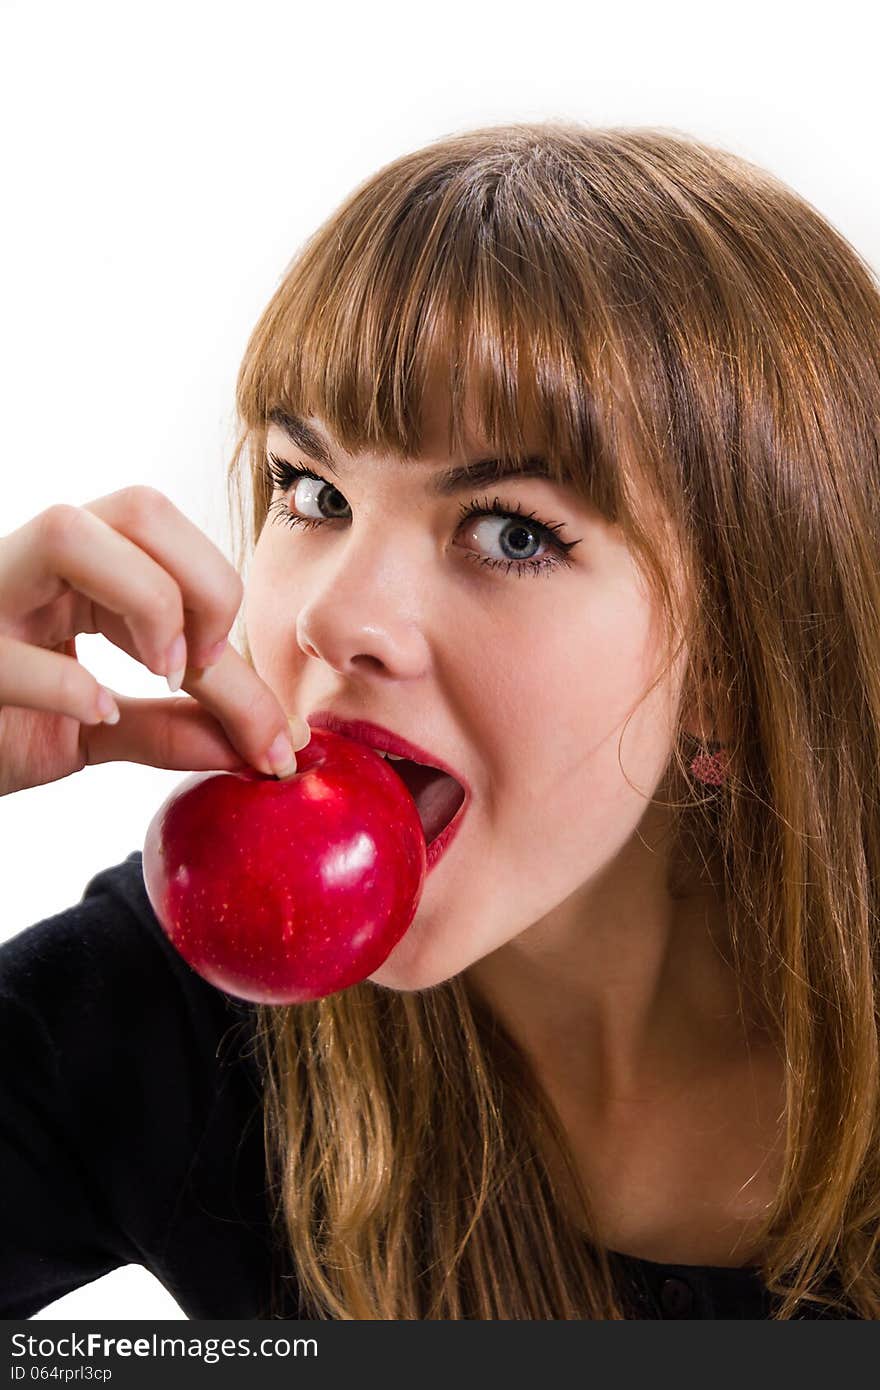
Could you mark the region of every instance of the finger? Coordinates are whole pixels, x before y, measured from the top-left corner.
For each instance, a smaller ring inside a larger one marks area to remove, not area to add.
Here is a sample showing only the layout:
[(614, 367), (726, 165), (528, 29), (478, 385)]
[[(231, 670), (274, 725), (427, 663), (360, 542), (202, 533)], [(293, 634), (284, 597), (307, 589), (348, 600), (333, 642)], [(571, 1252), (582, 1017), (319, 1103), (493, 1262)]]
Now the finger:
[[(184, 676), (183, 687), (212, 713), (222, 725), (231, 743), (251, 765), (269, 774), (285, 776), (296, 770), (295, 749), (304, 747), (311, 739), (311, 730), (306, 722), (294, 714), (288, 716), (272, 690), (232, 646), (228, 646), (217, 663), (208, 669), (188, 668)], [(277, 740), (280, 746), (270, 757), (270, 751)]]
[[(234, 648), (229, 647), (213, 669), (187, 668), (182, 682), (188, 693), (194, 695), (220, 722), (231, 744), (238, 749), (247, 763), (266, 773), (278, 775), (278, 771), (266, 759), (270, 744), (281, 735), (291, 739), (290, 751), (293, 755), (310, 741), (311, 731), (306, 721), (295, 715), (287, 716), (273, 692)], [(95, 616), (98, 628), (123, 650), (129, 651), (132, 645), (122, 620), (95, 606)], [(294, 756), (283, 768), (281, 775), (290, 775), (296, 768)], [(218, 679), (212, 673), (222, 665), (222, 671)], [(166, 698), (163, 703), (170, 706), (174, 703)]]
[(0, 612), (13, 619), (31, 612), (71, 588), (126, 619), (141, 661), (158, 675), (168, 674), (168, 649), (184, 628), (183, 598), (176, 582), (154, 559), (90, 510), (58, 503), (3, 539), (0, 549)]
[(126, 761), (162, 768), (192, 771), (215, 770), (238, 771), (251, 765), (231, 744), (219, 722), (195, 700), (185, 696), (174, 698), (137, 699), (116, 695), (122, 717), (117, 725), (83, 728), (81, 740), (86, 763), (90, 765), (115, 761)]
[(152, 488), (136, 486), (124, 489), (89, 503), (85, 509), (109, 524), (138, 546), (174, 578), (182, 598), (186, 644), (186, 654), (179, 664), (202, 667), (212, 664), (211, 649), (227, 638), (242, 602), (243, 588), (240, 576), (216, 545), (162, 493)]
[(0, 636), (0, 706), (6, 705), (48, 711), (73, 717), (83, 724), (94, 725), (109, 717), (119, 719), (119, 712), (112, 697), (78, 661), (69, 656), (34, 646), (6, 636)]

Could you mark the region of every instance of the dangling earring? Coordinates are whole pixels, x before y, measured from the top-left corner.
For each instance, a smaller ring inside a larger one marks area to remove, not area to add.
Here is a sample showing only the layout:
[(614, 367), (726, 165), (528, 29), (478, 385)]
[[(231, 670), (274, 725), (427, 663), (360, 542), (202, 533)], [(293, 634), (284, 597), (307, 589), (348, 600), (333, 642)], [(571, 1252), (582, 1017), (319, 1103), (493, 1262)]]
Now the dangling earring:
[(720, 786), (724, 784), (728, 774), (729, 766), (729, 754), (727, 749), (719, 746), (714, 754), (705, 749), (700, 751), (691, 761), (690, 768), (694, 776), (701, 781), (710, 785)]

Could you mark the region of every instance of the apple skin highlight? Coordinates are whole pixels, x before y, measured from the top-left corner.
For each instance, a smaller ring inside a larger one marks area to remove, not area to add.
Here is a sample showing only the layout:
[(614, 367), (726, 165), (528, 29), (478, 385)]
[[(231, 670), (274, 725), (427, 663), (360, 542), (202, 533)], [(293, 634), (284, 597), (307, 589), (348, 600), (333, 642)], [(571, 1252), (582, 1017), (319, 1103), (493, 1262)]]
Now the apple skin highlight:
[(251, 769), (194, 773), (171, 792), (150, 821), (143, 849), (143, 876), (148, 897), (165, 934), (188, 964), (209, 983), (231, 995), (258, 1004), (295, 1004), (322, 997), (364, 980), (382, 964), (414, 919), (426, 879), (426, 843), (416, 804), (398, 775), (372, 750), (329, 731), (313, 729), (310, 743), (297, 753), (298, 773), (282, 782)]

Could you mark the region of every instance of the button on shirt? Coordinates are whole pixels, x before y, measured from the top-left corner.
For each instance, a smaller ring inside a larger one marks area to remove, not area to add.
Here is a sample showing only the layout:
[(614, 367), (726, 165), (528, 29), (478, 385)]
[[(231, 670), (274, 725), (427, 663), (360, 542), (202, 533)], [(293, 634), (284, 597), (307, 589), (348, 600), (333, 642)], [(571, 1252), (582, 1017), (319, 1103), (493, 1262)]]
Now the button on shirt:
[(677, 1278), (668, 1278), (663, 1281), (660, 1292), (661, 1305), (666, 1317), (671, 1319), (682, 1318), (691, 1318), (694, 1313), (694, 1294), (692, 1288), (685, 1280)]
[(610, 1257), (619, 1287), (625, 1300), (632, 1308), (631, 1316), (640, 1319), (769, 1319), (772, 1312), (772, 1302), (760, 1279), (758, 1270), (752, 1267), (734, 1268), (662, 1264), (611, 1251)]

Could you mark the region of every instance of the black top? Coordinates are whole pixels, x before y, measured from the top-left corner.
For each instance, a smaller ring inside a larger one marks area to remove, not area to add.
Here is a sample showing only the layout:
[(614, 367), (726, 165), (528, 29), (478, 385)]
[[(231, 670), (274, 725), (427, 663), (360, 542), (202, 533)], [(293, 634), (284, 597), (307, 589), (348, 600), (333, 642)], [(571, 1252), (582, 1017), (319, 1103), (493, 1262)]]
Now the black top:
[[(253, 1007), (209, 985), (183, 960), (164, 935), (144, 890), (140, 850), (90, 879), (80, 903), (13, 936), (0, 950), (0, 1318), (26, 1318), (60, 1297), (124, 1264), (142, 1264), (161, 1282), (190, 1319), (298, 1317), (296, 1286), (282, 1255), (273, 1255), (265, 1193), (261, 1087), (253, 1050)], [(614, 1255), (639, 1318), (767, 1318), (771, 1308), (754, 1270), (667, 1265)], [(281, 1283), (283, 1302), (271, 1303), (270, 1288)]]

